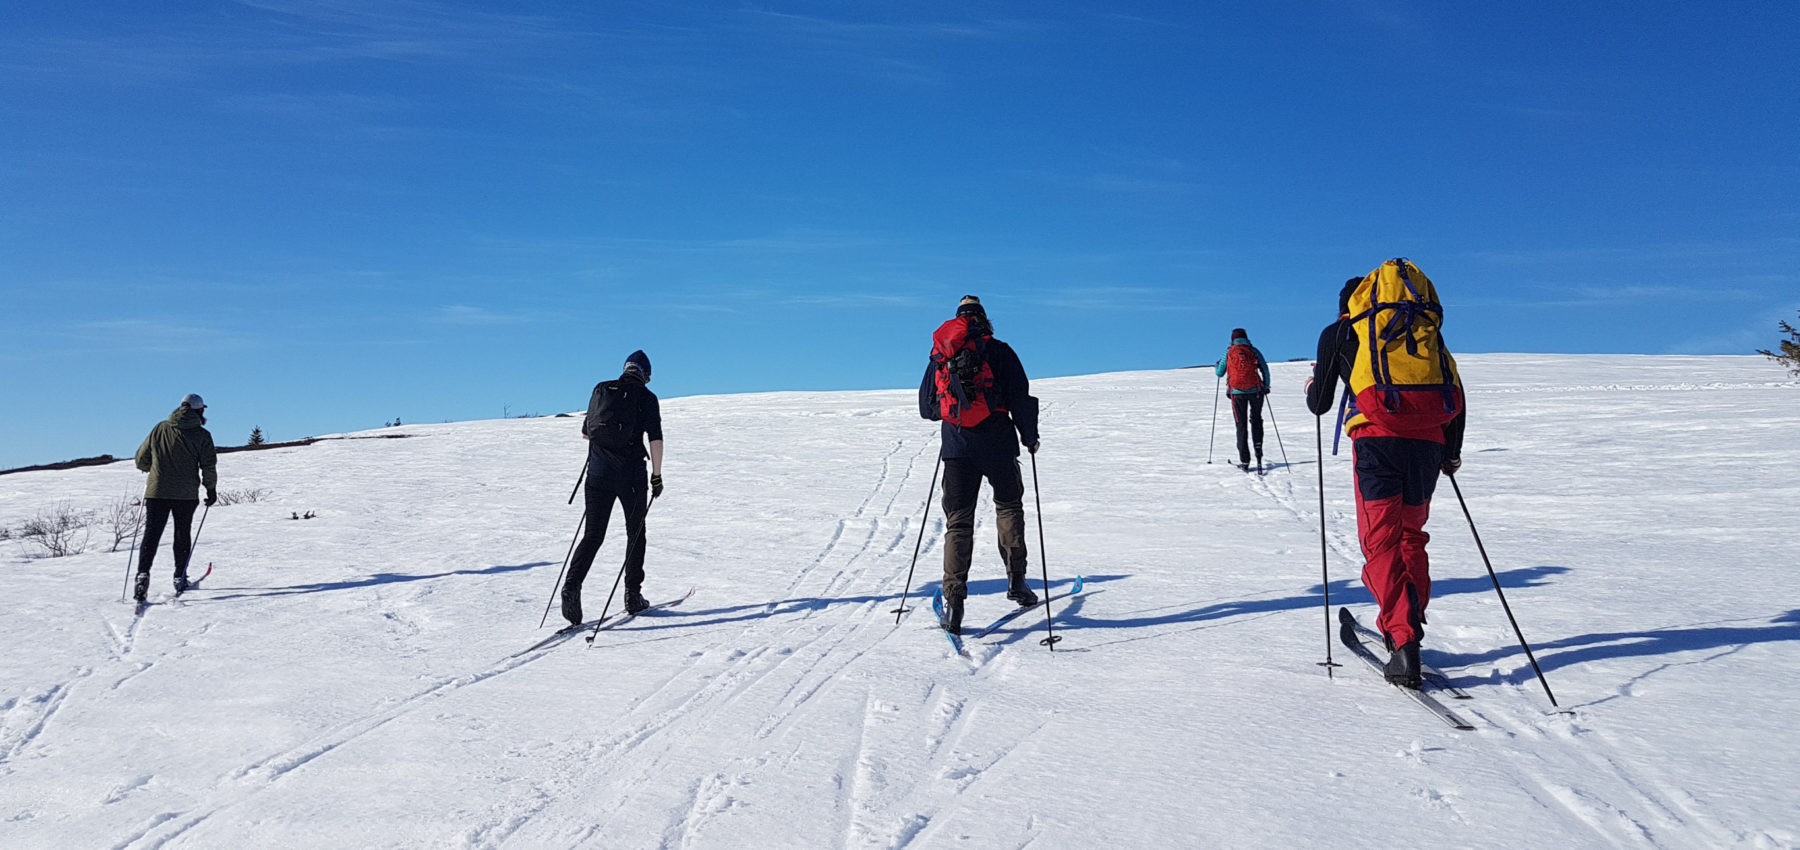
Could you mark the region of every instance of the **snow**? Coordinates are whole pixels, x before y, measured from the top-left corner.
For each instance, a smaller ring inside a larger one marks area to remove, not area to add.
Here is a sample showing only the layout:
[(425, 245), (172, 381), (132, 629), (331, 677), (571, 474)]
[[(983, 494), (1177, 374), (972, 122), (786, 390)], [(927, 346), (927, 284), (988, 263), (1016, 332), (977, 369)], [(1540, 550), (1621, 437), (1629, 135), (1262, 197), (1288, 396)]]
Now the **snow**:
[[(1464, 356), (1472, 416), (1460, 483), (1514, 611), (1565, 711), (1554, 711), (1516, 643), (1449, 485), (1442, 481), (1430, 526), (1436, 588), (1424, 654), (1475, 696), (1452, 705), (1478, 728), (1455, 732), (1398, 694), (1328, 638), (1320, 597), (1320, 542), (1313, 424), (1297, 393), (1306, 363), (1275, 364), (1268, 455), (1292, 462), (1258, 478), (1233, 469), (1228, 411), (1207, 464), (1211, 370), (1154, 371), (1042, 380), (1044, 451), (1038, 456), (1049, 575), (1058, 589), (1083, 574), (1087, 589), (1054, 611), (1063, 642), (1048, 652), (1037, 611), (954, 657), (928, 613), (941, 562), (941, 509), (932, 504), (906, 619), (893, 622), (934, 473), (936, 425), (918, 420), (911, 391), (784, 393), (666, 400), (668, 492), (651, 509), (648, 597), (688, 601), (600, 634), (528, 653), (580, 511), (564, 503), (583, 458), (577, 418), (550, 418), (400, 427), (220, 459), (223, 489), (267, 488), (266, 501), (212, 508), (195, 559), (217, 569), (201, 590), (135, 618), (121, 598), (124, 551), (41, 558), (16, 541), (0, 544), (9, 602), (0, 623), (0, 846), (9, 847), (972, 847), (1800, 847), (1799, 606), (1794, 587), (1800, 385), (1761, 357)], [(123, 464), (0, 476), (0, 526), (13, 527), (58, 500), (86, 509), (141, 490), (142, 476)], [(1348, 452), (1323, 463), (1333, 601), (1374, 616), (1359, 583)], [(984, 497), (968, 620), (979, 627), (1008, 609)], [(624, 542), (617, 519), (585, 595), (592, 617), (605, 600)], [(152, 593), (165, 598), (172, 561), (165, 542)], [(1033, 579), (1043, 563), (1028, 491)]]

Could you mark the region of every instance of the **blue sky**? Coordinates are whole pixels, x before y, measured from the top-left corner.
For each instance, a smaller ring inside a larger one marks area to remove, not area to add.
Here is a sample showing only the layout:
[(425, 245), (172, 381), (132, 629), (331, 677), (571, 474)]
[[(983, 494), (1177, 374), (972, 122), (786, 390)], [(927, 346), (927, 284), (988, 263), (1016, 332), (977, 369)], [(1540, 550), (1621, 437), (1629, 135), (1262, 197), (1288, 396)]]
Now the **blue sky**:
[(965, 292), (977, 293), (1035, 377), (1212, 363), (1239, 325), (1274, 359), (1308, 356), (1343, 279), (1405, 254), (1434, 278), (1450, 312), (1445, 334), (1456, 351), (1740, 353), (1772, 345), (1800, 298), (1800, 3), (1329, 3), (629, 2), (547, 4), (256, 0), (252, 2), (8, 4), (0, 28), (0, 367), (17, 412), (0, 430), (0, 468), (131, 449), (186, 391), (206, 395), (217, 441), (238, 444), (258, 425), (274, 440), (377, 426), (572, 410), (637, 347), (651, 353), (661, 394), (906, 387), (917, 383), (932, 331)]

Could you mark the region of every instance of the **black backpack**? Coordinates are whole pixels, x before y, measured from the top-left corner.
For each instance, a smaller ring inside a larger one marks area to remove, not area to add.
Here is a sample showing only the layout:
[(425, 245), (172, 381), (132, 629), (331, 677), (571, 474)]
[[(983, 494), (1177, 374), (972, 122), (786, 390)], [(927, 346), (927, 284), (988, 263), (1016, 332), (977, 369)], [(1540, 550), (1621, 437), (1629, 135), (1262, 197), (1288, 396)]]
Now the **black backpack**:
[(634, 447), (641, 448), (637, 418), (640, 406), (636, 394), (647, 391), (640, 382), (621, 379), (600, 383), (594, 388), (583, 430), (592, 445), (616, 451), (628, 451)]

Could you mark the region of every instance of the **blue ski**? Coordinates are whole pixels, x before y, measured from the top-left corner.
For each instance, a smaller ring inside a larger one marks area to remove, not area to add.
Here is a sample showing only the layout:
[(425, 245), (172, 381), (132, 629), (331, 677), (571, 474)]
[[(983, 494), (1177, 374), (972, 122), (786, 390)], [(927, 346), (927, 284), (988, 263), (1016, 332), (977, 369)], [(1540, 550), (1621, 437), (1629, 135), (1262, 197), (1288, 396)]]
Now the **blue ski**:
[[(951, 644), (956, 653), (965, 658), (971, 658), (965, 647), (961, 637), (939, 628)], [(932, 607), (940, 623), (944, 617), (944, 609), (941, 592), (933, 597)]]
[(1067, 597), (1081, 592), (1084, 581), (1081, 576), (1077, 576), (1073, 585), (1066, 593), (1048, 595), (1037, 603), (1033, 605), (1019, 607), (1005, 614), (988, 626), (973, 635), (974, 639), (980, 639), (989, 635), (1019, 616), (1053, 600), (1063, 599)]

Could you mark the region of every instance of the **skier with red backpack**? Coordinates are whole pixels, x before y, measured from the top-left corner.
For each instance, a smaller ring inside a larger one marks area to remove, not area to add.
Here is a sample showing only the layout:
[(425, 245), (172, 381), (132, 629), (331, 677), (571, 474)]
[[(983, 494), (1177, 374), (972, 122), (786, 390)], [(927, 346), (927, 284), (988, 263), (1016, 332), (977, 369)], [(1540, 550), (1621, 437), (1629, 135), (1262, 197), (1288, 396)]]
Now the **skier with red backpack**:
[(1251, 459), (1251, 446), (1253, 441), (1256, 468), (1259, 473), (1263, 470), (1263, 429), (1262, 410), (1265, 398), (1269, 392), (1270, 374), (1266, 361), (1260, 351), (1251, 344), (1244, 329), (1238, 328), (1232, 330), (1232, 342), (1225, 355), (1215, 364), (1216, 375), (1227, 379), (1235, 424), (1237, 447), (1240, 459), (1238, 467), (1248, 473)]
[(943, 506), (946, 522), (941, 628), (953, 634), (960, 634), (973, 548), (974, 514), (982, 480), (986, 479), (994, 493), (1000, 555), (1008, 573), (1007, 598), (1023, 608), (1038, 604), (1038, 597), (1026, 583), (1027, 557), (1023, 503), (1024, 487), (1018, 459), (1021, 444), (1034, 455), (1039, 449), (1038, 400), (1030, 395), (1028, 377), (1016, 353), (1006, 343), (993, 338), (993, 329), (978, 298), (970, 294), (961, 300), (955, 318), (947, 321), (934, 333), (932, 354), (919, 390), (921, 418), (942, 422), (940, 459), (943, 465)]
[(1339, 319), (1321, 332), (1313, 377), (1306, 382), (1307, 404), (1317, 417), (1330, 413), (1340, 378), (1346, 386), (1344, 431), (1353, 443), (1358, 533), (1366, 564), (1361, 577), (1380, 608), (1377, 624), (1392, 654), (1383, 672), (1390, 683), (1414, 689), (1421, 687), (1419, 650), (1431, 588), (1424, 527), (1440, 471), (1452, 475), (1459, 469), (1467, 410), (1457, 368), (1439, 333), (1444, 313), (1431, 282), (1410, 260), (1389, 260), (1364, 277), (1348, 279), (1339, 295)]

